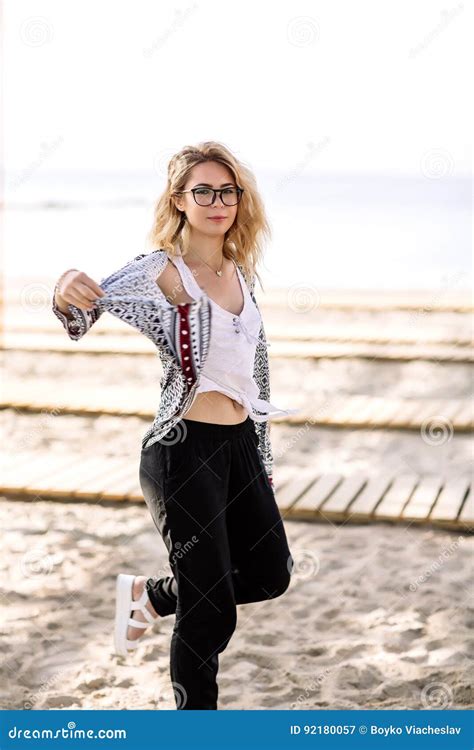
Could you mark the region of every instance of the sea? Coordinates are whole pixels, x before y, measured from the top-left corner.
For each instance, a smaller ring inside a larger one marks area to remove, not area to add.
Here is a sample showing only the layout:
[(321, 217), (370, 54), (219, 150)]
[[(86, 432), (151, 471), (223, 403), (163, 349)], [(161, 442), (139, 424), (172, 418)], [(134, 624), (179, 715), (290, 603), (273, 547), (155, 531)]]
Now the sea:
[[(472, 287), (472, 190), (470, 177), (439, 174), (422, 175), (384, 174), (306, 174), (304, 170), (285, 173), (275, 170), (258, 173), (256, 177), (272, 232), (259, 272), (266, 287), (285, 288), (297, 286), (319, 289), (364, 290), (449, 290), (469, 291)], [(3, 182), (2, 272), (4, 283), (23, 275), (54, 278), (67, 268), (78, 268), (97, 280), (117, 269), (137, 254), (152, 250), (147, 238), (152, 225), (154, 205), (165, 186), (164, 169), (105, 172), (75, 169), (55, 171), (33, 164), (23, 171), (6, 173)]]

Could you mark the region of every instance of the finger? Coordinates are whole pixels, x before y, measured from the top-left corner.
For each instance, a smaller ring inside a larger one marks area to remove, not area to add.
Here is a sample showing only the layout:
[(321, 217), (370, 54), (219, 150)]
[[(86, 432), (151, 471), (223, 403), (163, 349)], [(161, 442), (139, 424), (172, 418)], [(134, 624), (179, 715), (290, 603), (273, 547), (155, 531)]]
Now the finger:
[(88, 277), (87, 276), (85, 282), (88, 288), (93, 292), (94, 296), (94, 298), (105, 296), (105, 293), (103, 289), (92, 279)]
[(62, 298), (67, 302), (76, 306), (83, 310), (85, 309), (91, 311), (93, 308), (91, 301), (86, 298), (75, 292), (70, 292)]
[(90, 302), (94, 300), (99, 296), (104, 296), (104, 292), (101, 291), (100, 295), (92, 288), (87, 284), (83, 282), (76, 281), (74, 285), (74, 292)]

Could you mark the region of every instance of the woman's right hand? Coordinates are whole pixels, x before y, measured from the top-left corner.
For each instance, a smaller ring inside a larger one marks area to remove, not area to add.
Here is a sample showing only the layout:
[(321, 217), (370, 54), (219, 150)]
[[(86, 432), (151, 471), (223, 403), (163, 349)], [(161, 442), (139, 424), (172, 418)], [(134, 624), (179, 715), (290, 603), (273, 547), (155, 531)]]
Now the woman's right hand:
[(57, 283), (56, 296), (57, 305), (66, 309), (68, 304), (72, 304), (83, 310), (91, 311), (95, 308), (91, 301), (100, 297), (105, 296), (105, 293), (99, 285), (85, 273), (76, 269), (71, 269), (63, 274)]

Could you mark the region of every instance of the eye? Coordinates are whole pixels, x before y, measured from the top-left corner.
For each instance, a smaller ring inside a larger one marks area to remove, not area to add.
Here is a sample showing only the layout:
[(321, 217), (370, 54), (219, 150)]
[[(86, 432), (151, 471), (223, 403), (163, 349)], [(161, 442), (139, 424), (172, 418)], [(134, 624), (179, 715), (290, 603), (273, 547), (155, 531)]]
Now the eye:
[(210, 190), (206, 188), (197, 188), (195, 192), (200, 195), (208, 195), (210, 192)]
[(236, 192), (237, 191), (233, 188), (228, 188), (224, 190), (224, 194), (235, 194)]

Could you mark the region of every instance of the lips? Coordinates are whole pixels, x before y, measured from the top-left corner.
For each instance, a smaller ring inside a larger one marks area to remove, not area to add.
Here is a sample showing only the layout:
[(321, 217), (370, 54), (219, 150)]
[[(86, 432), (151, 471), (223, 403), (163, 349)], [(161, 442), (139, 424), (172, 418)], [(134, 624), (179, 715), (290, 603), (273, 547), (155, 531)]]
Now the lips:
[(222, 216), (213, 216), (211, 217), (207, 217), (211, 220), (223, 220), (227, 218), (228, 217)]

